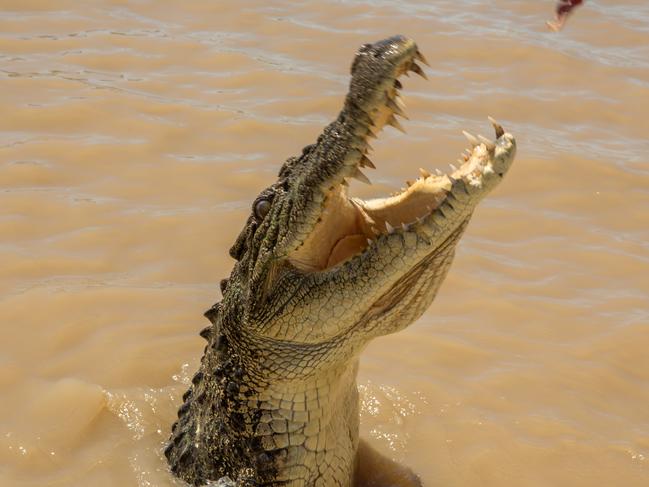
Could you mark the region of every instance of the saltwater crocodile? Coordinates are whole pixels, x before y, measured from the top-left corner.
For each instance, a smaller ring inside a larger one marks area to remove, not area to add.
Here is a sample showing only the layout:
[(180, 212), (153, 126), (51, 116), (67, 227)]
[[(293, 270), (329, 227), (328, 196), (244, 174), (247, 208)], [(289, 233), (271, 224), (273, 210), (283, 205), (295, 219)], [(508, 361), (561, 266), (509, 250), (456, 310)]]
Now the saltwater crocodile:
[(277, 180), (253, 201), (251, 214), (229, 253), (236, 261), (229, 279), (221, 281), (222, 300), (205, 313), (211, 324), (200, 333), (208, 341), (199, 369), (185, 395), (165, 453), (173, 473), (193, 485), (228, 477), (238, 486), (351, 486), (355, 481), (359, 420), (356, 379), (359, 354), (372, 338), (396, 332), (416, 320), (430, 305), (450, 266), (456, 246), (478, 202), (500, 182), (512, 162), (516, 146), (514, 138), (492, 119), (496, 140), (465, 133), (471, 145), (452, 173), (432, 175), (425, 170), (405, 189), (389, 197), (366, 201), (348, 196), (348, 179), (368, 180), (361, 169), (375, 167), (368, 157), (369, 142), (386, 124), (401, 128), (394, 115), (404, 115), (399, 93), (402, 87), (398, 78), (410, 71), (426, 76), (416, 61), (426, 62), (413, 40), (397, 36), (360, 47), (352, 63), (350, 87), (340, 114), (300, 156), (289, 158), (282, 166)]

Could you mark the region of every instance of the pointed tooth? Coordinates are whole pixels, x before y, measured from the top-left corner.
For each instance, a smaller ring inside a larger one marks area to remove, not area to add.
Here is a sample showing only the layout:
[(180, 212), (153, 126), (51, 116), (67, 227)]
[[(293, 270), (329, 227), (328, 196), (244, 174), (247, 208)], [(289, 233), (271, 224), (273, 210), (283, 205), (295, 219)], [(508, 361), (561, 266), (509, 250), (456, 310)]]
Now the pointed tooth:
[(373, 163), (367, 156), (363, 155), (361, 158), (359, 165), (362, 167), (368, 167), (372, 169), (376, 169), (376, 167)]
[(395, 229), (386, 219), (385, 225), (388, 232), (390, 234), (394, 233)]
[(344, 186), (348, 187), (349, 186), (349, 182), (348, 182), (347, 178), (343, 178), (342, 182), (341, 180), (341, 185)]
[(376, 139), (378, 138), (376, 134), (372, 129), (373, 128), (368, 127), (367, 136), (368, 138), (372, 138)]
[(495, 150), (495, 145), (492, 141), (481, 135), (478, 135), (478, 140), (479, 138), (480, 142), (484, 144), (489, 151), (491, 151)]
[(471, 156), (472, 154), (472, 153), (469, 149), (465, 149), (464, 152), (467, 156)]
[(405, 102), (402, 96), (397, 92), (396, 94), (395, 92), (394, 100), (397, 105), (403, 110), (405, 110), (406, 106)]
[(381, 232), (374, 227), (371, 227), (371, 231), (376, 235), (380, 235)]
[(453, 172), (457, 171), (457, 167), (453, 164), (449, 164), (449, 165)]
[(480, 142), (479, 141), (476, 137), (466, 131), (462, 131), (463, 134), (472, 145), (472, 146), (476, 147), (475, 146), (479, 145)]
[(466, 161), (466, 160), (461, 159), (457, 159), (457, 163), (458, 162), (461, 167)]
[(409, 180), (406, 180), (406, 183), (408, 187), (412, 186), (414, 184), (413, 181)]
[(501, 137), (505, 132), (503, 128), (495, 119), (490, 116), (486, 117), (488, 118), (494, 128), (496, 135), (497, 138)]
[(357, 166), (354, 173), (350, 176), (364, 183), (371, 185), (371, 181), (367, 177)]
[(450, 175), (447, 176), (452, 185), (456, 183), (454, 182), (457, 182), (457, 179), (453, 177)]
[(392, 114), (388, 119), (386, 123), (397, 129), (405, 134), (406, 133), (404, 129), (397, 119)]
[(405, 231), (409, 231), (410, 227), (410, 224), (407, 224), (402, 222), (401, 225), (403, 230)]
[(395, 79), (394, 82), (394, 87), (397, 89), (401, 89), (404, 87), (398, 79)]
[(427, 76), (420, 66), (418, 65), (413, 61), (411, 64), (409, 69), (417, 74), (423, 78), (427, 80), (428, 78)]
[(398, 115), (402, 116), (403, 118), (410, 119), (407, 115), (399, 105), (392, 99), (388, 97), (386, 103), (387, 107), (391, 110)]
[(442, 171), (436, 168), (435, 171), (436, 175), (440, 176), (443, 175)]
[(422, 53), (418, 50), (417, 50), (415, 54), (416, 59), (417, 59), (426, 65), (430, 67), (430, 65), (429, 63)]
[(371, 246), (373, 243), (373, 241), (369, 238), (366, 239), (368, 246)]
[(419, 171), (421, 175), (424, 179), (430, 177), (431, 175), (428, 171), (422, 168), (419, 168)]

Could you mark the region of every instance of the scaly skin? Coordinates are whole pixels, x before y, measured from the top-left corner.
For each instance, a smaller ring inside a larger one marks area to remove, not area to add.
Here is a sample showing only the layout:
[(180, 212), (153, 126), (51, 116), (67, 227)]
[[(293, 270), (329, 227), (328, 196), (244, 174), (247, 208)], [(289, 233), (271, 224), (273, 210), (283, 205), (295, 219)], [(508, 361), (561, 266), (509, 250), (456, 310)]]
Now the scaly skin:
[(366, 179), (359, 168), (374, 166), (367, 157), (369, 139), (387, 124), (399, 127), (394, 115), (401, 114), (398, 77), (409, 70), (424, 75), (415, 60), (426, 62), (413, 41), (399, 36), (361, 47), (353, 61), (350, 89), (338, 118), (326, 128), (315, 144), (305, 148), (301, 156), (288, 159), (280, 171), (278, 180), (254, 201), (251, 215), (230, 252), (236, 262), (229, 279), (222, 282), (223, 300), (206, 313), (212, 324), (201, 333), (208, 341), (200, 368), (184, 398), (165, 453), (174, 473), (194, 486), (227, 476), (240, 486), (353, 486), (358, 445), (358, 395), (356, 383), (358, 355), (372, 338), (395, 332), (415, 321), (430, 305), (451, 264), (457, 244), (478, 202), (503, 178), (515, 155), (515, 139), (494, 121), (496, 141), (467, 135), (472, 146), (451, 175), (432, 176), (426, 171), (404, 191), (386, 199), (365, 201), (347, 197), (347, 178)]

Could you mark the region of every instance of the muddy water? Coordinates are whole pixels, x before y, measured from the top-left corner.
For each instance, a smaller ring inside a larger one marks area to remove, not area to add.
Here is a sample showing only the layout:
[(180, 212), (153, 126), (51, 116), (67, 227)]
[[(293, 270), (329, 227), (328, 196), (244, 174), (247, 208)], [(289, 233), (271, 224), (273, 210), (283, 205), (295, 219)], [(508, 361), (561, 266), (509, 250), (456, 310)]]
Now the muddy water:
[(256, 193), (272, 180), (281, 162), (314, 140), (322, 126), (336, 115), (346, 88), (349, 63), (356, 46), (400, 32), (416, 39), (431, 63), (428, 81), (406, 78), (405, 93), (409, 109), (408, 136), (387, 129), (376, 146), (372, 188), (352, 187), (358, 195), (383, 194), (401, 186), (419, 167), (444, 168), (465, 148), (460, 131), (487, 132), (486, 114), (494, 115), (519, 138), (519, 156), (507, 179), (476, 212), (445, 285), (431, 310), (405, 332), (375, 341), (364, 354), (360, 373), (363, 435), (381, 452), (414, 468), (428, 486), (649, 486), (649, 97), (649, 9), (646, 1), (587, 1), (560, 35), (543, 31), (554, 2), (469, 1), (203, 2), (2, 0), (0, 8), (0, 486), (179, 486), (168, 474), (160, 452), (189, 377), (196, 368), (204, 343), (196, 334), (207, 323), (200, 314), (219, 298), (218, 283), (233, 263), (226, 255)]

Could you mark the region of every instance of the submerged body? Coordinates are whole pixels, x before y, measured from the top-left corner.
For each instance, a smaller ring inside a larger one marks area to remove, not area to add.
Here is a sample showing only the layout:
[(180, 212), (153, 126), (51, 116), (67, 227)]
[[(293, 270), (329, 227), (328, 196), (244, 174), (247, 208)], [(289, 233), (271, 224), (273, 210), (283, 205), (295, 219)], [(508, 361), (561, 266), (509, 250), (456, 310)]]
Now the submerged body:
[(229, 279), (222, 282), (223, 300), (205, 314), (213, 324), (201, 333), (209, 341), (199, 368), (186, 394), (165, 453), (174, 473), (194, 486), (229, 476), (237, 485), (350, 486), (355, 482), (359, 419), (356, 380), (359, 353), (372, 338), (395, 332), (415, 321), (432, 302), (451, 264), (457, 244), (478, 202), (501, 180), (514, 158), (515, 139), (494, 122), (496, 141), (467, 135), (472, 146), (452, 174), (431, 175), (426, 171), (404, 191), (387, 198), (365, 201), (347, 196), (347, 178), (367, 180), (361, 169), (375, 167), (367, 156), (370, 141), (386, 124), (401, 128), (394, 115), (403, 115), (398, 77), (410, 71), (424, 75), (416, 60), (425, 61), (413, 40), (398, 36), (360, 47), (352, 65), (350, 89), (338, 118), (324, 129), (317, 142), (283, 164), (277, 181), (254, 200), (251, 215), (230, 252), (237, 261)]

